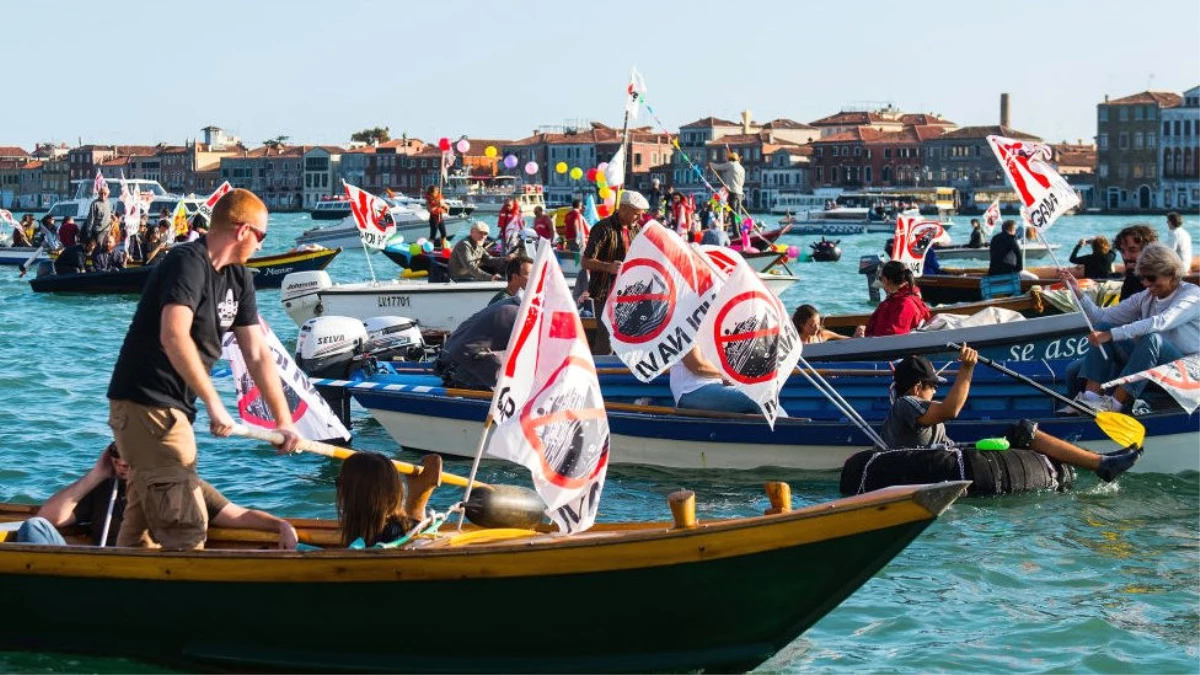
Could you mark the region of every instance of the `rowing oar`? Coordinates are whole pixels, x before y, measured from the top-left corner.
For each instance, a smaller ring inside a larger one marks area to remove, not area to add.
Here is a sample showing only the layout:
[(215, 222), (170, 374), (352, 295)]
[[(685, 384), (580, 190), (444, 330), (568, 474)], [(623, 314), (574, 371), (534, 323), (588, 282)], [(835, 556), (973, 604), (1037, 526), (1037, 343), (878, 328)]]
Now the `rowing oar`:
[(106, 546), (114, 512), (115, 505), (118, 494), (120, 480), (114, 476), (114, 481), (113, 486), (108, 503), (105, 517), (103, 523), (99, 545), (100, 548)]
[[(1145, 428), (1139, 421), (1125, 414), (1111, 411), (1097, 411), (1092, 408), (1052, 390), (1017, 372), (986, 357), (979, 355), (978, 360), (982, 363), (1021, 382), (1030, 386), (1060, 402), (1094, 419), (1101, 430), (1111, 439), (1123, 447), (1134, 447), (1141, 448), (1145, 437)], [(947, 347), (960, 350), (962, 345), (948, 342)]]

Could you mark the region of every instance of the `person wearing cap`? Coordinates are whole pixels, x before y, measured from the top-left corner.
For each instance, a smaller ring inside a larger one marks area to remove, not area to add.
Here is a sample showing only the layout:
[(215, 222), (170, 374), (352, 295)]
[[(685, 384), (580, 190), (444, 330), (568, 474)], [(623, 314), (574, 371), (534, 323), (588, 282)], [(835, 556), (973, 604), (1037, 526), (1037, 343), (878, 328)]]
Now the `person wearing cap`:
[(731, 151), (726, 148), (726, 161), (719, 163), (710, 163), (709, 167), (715, 172), (729, 193), (728, 204), (730, 211), (735, 217), (742, 210), (745, 175), (745, 170), (740, 161), (740, 157), (737, 152)]
[(468, 236), (457, 243), (453, 248), (450, 259), (448, 274), (453, 281), (495, 281), (500, 279), (499, 275), (489, 273), (482, 269), (481, 264), (493, 261), (493, 257), (486, 252), (484, 242), (490, 231), (488, 224), (482, 221), (475, 221), (472, 226)]
[(660, 180), (654, 177), (650, 190), (646, 196), (648, 200), (648, 211), (653, 214), (660, 213), (664, 210), (665, 195), (660, 185)]
[(82, 241), (95, 240), (103, 248), (104, 241), (108, 238), (112, 211), (109, 202), (109, 187), (104, 183), (100, 188), (97, 196), (90, 205), (88, 215), (79, 235)]
[[(880, 435), (889, 448), (924, 448), (955, 445), (946, 435), (945, 422), (957, 419), (967, 400), (974, 368), (978, 360), (978, 352), (964, 344), (959, 353), (960, 365), (953, 385), (943, 401), (934, 401), (937, 386), (944, 382), (927, 358), (920, 356), (907, 356), (897, 364), (893, 375), (895, 400), (882, 426)], [(1028, 448), (1062, 463), (1093, 471), (1105, 482), (1110, 482), (1134, 465), (1140, 456), (1142, 449), (1133, 446), (1105, 455), (1095, 453), (1039, 431), (1035, 422), (1022, 420), (1009, 427), (1006, 437), (1013, 447)]]
[[(591, 231), (581, 261), (581, 266), (590, 273), (588, 291), (598, 314), (602, 310), (627, 253), (632, 234), (630, 229), (650, 207), (644, 196), (634, 191), (623, 191), (616, 212), (597, 222)], [(598, 321), (593, 348), (594, 353), (604, 355), (611, 353), (611, 346), (608, 332), (602, 321)]]

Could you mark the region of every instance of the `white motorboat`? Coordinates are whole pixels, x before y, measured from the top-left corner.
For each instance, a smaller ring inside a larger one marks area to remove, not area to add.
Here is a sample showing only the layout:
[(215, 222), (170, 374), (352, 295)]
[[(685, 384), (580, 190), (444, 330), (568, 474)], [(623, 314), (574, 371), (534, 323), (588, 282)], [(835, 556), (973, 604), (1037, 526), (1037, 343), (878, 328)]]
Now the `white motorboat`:
[[(415, 241), (419, 238), (428, 236), (429, 228), (428, 222), (429, 214), (420, 203), (413, 199), (399, 196), (382, 198), (390, 204), (389, 212), (396, 225), (396, 231), (391, 240)], [(322, 225), (304, 231), (296, 240), (297, 245), (314, 244), (329, 248), (341, 248), (346, 249), (361, 248), (362, 244), (354, 217), (350, 215), (331, 225)], [(463, 228), (467, 221), (460, 219), (446, 219), (447, 235)]]
[[(963, 246), (952, 246), (935, 248), (938, 261), (959, 260), (988, 260), (990, 255), (988, 246), (974, 248)], [(1061, 245), (1048, 245), (1040, 242), (1025, 242), (1023, 246), (1026, 260), (1039, 260), (1049, 255), (1051, 249), (1057, 252)]]
[(515, 177), (503, 175), (485, 178), (460, 175), (448, 176), (448, 181), (443, 193), (449, 198), (461, 199), (465, 204), (473, 207), (478, 216), (493, 216), (499, 213), (503, 204), (507, 199), (516, 198), (524, 217), (533, 217), (535, 207), (541, 206), (546, 209), (543, 186), (539, 185), (518, 185)]
[[(168, 193), (157, 180), (129, 179), (123, 182), (131, 191), (135, 189), (143, 195), (151, 195), (146, 212), (155, 219), (164, 209), (172, 213), (181, 200), (190, 216), (197, 212), (204, 199), (195, 195), (183, 196)], [(87, 218), (90, 207), (95, 198), (93, 192), (94, 180), (75, 180), (71, 182), (75, 188), (74, 197), (56, 202), (47, 213), (55, 218), (56, 223), (61, 223), (65, 217), (70, 216), (80, 223)], [(119, 200), (122, 184), (119, 179), (105, 179), (109, 189), (109, 204), (115, 214), (124, 214), (124, 206)]]

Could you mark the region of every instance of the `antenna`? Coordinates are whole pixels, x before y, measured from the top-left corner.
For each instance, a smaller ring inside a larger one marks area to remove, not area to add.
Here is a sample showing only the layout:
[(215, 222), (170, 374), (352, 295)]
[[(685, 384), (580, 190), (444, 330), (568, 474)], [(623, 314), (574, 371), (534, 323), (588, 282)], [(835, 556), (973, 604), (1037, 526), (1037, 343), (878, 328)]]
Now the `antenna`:
[(1147, 91), (1152, 91), (1153, 87), (1152, 85), (1154, 77), (1153, 73), (1148, 74), (1147, 87)]

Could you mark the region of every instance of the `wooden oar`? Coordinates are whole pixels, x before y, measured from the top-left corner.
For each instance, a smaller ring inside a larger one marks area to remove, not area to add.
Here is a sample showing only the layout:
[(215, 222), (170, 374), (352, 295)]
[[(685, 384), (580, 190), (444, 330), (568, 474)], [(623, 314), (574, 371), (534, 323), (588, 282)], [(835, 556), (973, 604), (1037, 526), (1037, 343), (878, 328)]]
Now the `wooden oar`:
[[(868, 377), (886, 377), (890, 378), (894, 375), (890, 369), (848, 368), (818, 368), (809, 370), (810, 373), (814, 372), (826, 377), (844, 376), (849, 377), (857, 376)], [(597, 375), (626, 375), (630, 374), (629, 368), (622, 366), (602, 367), (596, 369)], [(392, 370), (399, 374), (433, 374), (432, 369), (417, 367), (398, 367), (392, 364)], [(792, 374), (800, 374), (804, 368), (794, 368)], [(947, 375), (954, 375), (957, 371), (949, 371)]]
[[(306, 439), (302, 439), (299, 446), (300, 450), (324, 456), (343, 460), (356, 453), (354, 450)], [(283, 435), (277, 432), (239, 424), (233, 427), (232, 434), (276, 444), (283, 442)], [(395, 460), (391, 460), (393, 465), (401, 474), (416, 476), (422, 473), (423, 467)], [(469, 483), (465, 478), (452, 474), (442, 473), (442, 483), (464, 487)], [(475, 485), (485, 487), (492, 487), (476, 481)]]
[[(1109, 411), (1097, 411), (1079, 402), (1062, 395), (1036, 382), (1029, 378), (983, 356), (978, 356), (979, 361), (992, 368), (1036, 389), (1062, 403), (1094, 419), (1101, 430), (1111, 439), (1123, 447), (1131, 446), (1141, 448), (1145, 437), (1145, 428), (1140, 422), (1126, 414)], [(948, 342), (947, 346), (954, 349), (961, 349), (962, 345)]]

